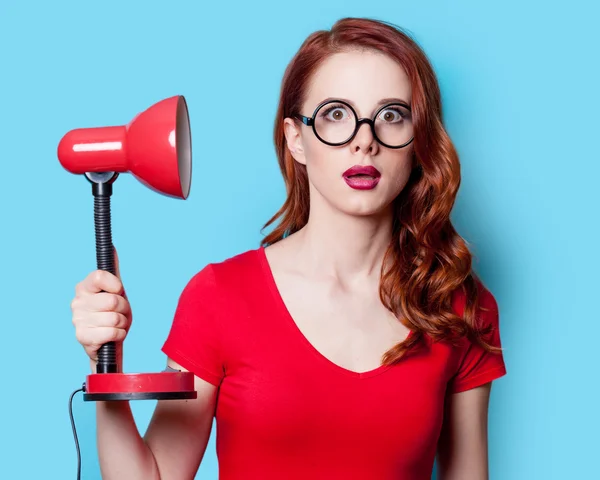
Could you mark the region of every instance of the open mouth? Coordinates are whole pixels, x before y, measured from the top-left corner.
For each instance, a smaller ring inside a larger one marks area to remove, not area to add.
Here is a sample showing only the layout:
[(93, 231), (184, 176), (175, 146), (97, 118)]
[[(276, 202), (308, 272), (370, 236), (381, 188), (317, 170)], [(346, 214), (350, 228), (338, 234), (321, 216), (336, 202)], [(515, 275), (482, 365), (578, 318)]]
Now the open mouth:
[(356, 165), (345, 171), (343, 175), (346, 178), (368, 178), (372, 179), (379, 178), (381, 175), (379, 171), (375, 167), (371, 166), (362, 166)]
[(355, 174), (353, 175), (346, 175), (346, 178), (365, 179), (373, 179), (378, 177), (370, 175), (364, 174)]
[(351, 188), (359, 190), (369, 190), (374, 188), (379, 182), (381, 175), (379, 171), (374, 166), (361, 166), (357, 165), (344, 172), (343, 177), (345, 181)]

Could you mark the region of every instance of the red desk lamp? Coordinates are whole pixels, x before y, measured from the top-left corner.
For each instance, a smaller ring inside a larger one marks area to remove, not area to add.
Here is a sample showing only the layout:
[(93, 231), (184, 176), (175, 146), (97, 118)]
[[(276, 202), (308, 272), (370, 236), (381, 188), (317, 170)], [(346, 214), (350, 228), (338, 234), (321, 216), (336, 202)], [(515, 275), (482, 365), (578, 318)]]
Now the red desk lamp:
[[(157, 192), (170, 197), (185, 199), (189, 196), (191, 181), (191, 135), (187, 105), (184, 96), (176, 96), (160, 101), (138, 115), (127, 125), (76, 129), (69, 132), (61, 139), (58, 148), (58, 157), (61, 164), (66, 170), (74, 174), (83, 174), (92, 185), (93, 192), (97, 268), (116, 274), (112, 241), (110, 199), (115, 181), (120, 173), (130, 173), (145, 185)], [(124, 373), (118, 371), (115, 343), (110, 342), (101, 346), (98, 352), (97, 373), (88, 375), (83, 388), (85, 401), (164, 399), (193, 399), (198, 396), (194, 388), (194, 374), (189, 372)]]

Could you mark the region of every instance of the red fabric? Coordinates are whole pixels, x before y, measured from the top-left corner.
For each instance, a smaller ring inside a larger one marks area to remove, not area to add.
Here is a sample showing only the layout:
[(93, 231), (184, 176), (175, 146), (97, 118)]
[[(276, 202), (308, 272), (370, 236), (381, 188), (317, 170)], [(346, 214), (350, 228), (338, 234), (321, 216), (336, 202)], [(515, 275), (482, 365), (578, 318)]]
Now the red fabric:
[[(392, 367), (382, 366), (365, 373), (355, 373), (338, 366), (319, 353), (299, 331), (280, 297), (262, 246), (204, 268), (191, 279), (181, 294), (169, 335), (162, 349), (165, 354), (199, 377), (220, 387), (216, 413), (219, 472), (221, 480), (330, 479), (422, 480), (431, 478), (438, 437), (442, 423), (444, 395), (467, 390), (506, 374), (503, 356), (490, 354), (465, 341), (461, 347), (429, 342), (420, 351)], [(491, 309), (479, 318), (498, 327), (498, 308), (490, 291), (483, 290), (483, 304)], [(455, 295), (457, 313), (462, 313), (465, 299)], [(491, 342), (500, 346), (499, 328), (495, 329)]]

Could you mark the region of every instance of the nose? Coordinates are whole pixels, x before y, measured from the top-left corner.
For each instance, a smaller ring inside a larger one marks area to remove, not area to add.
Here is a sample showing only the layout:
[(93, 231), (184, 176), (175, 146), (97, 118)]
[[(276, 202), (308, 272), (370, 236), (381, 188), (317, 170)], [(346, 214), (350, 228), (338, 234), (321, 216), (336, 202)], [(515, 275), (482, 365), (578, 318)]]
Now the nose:
[(351, 142), (351, 149), (353, 153), (363, 152), (364, 154), (368, 153), (374, 155), (378, 152), (379, 146), (373, 135), (372, 128), (370, 124), (365, 121), (359, 128), (355, 136)]

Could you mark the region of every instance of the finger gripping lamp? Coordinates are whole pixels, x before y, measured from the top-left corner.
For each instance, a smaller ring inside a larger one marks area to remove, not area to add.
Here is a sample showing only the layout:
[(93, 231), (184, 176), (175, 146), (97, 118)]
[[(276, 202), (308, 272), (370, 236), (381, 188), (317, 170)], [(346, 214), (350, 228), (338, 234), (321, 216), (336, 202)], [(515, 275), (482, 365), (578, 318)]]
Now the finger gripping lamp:
[[(160, 101), (138, 115), (127, 125), (76, 129), (69, 132), (62, 138), (58, 146), (58, 159), (65, 169), (74, 174), (83, 174), (92, 185), (93, 194), (97, 268), (116, 274), (112, 239), (110, 202), (114, 184), (120, 173), (130, 173), (145, 185), (160, 194), (185, 200), (189, 194), (191, 182), (191, 133), (187, 105), (184, 96), (175, 96)], [(83, 388), (85, 401), (190, 399), (198, 397), (194, 387), (194, 376), (192, 372), (121, 373), (117, 363), (115, 342), (108, 342), (99, 349), (96, 373), (88, 375)]]

